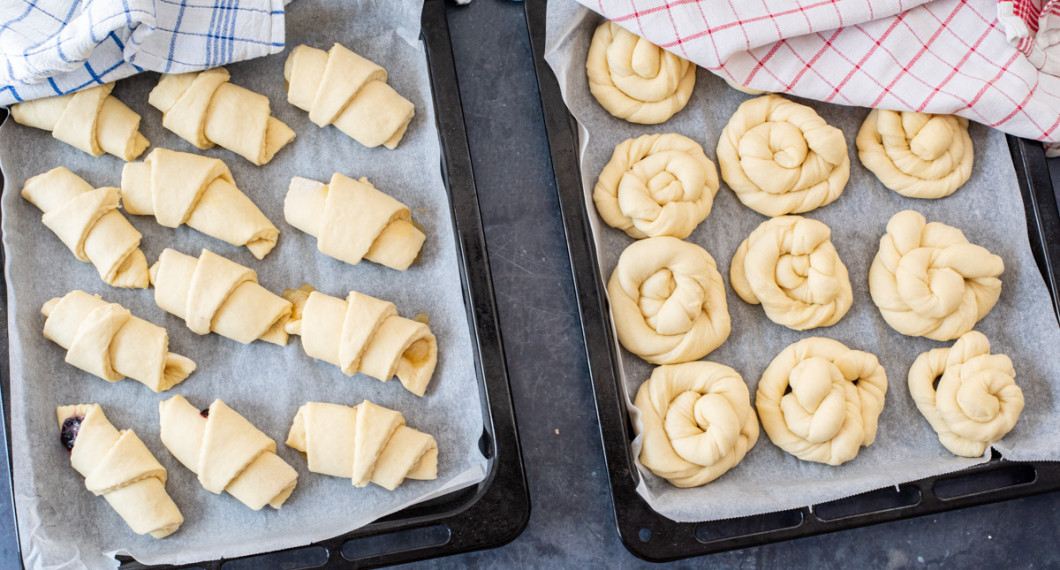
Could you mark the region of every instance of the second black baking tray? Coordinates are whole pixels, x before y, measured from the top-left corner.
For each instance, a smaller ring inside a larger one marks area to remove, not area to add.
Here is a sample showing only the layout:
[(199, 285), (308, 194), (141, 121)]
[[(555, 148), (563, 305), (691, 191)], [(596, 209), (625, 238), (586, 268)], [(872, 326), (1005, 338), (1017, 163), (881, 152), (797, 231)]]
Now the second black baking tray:
[[(1010, 462), (995, 456), (990, 462), (947, 475), (933, 477), (821, 504), (761, 515), (697, 523), (678, 523), (655, 512), (636, 491), (640, 478), (629, 446), (633, 435), (616, 368), (616, 347), (607, 306), (580, 176), (576, 123), (564, 104), (556, 78), (544, 59), (546, 0), (525, 0), (524, 8), (533, 51), (541, 101), (578, 302), (617, 526), (622, 542), (634, 555), (650, 561), (667, 561), (792, 539), (1026, 496), (1060, 489), (1060, 464), (1049, 462)], [(1060, 316), (1060, 217), (1041, 143), (1010, 137), (1008, 141), (1026, 208), (1028, 233), (1034, 257), (1049, 288), (1056, 313)]]
[[(459, 94), (444, 0), (425, 0), (421, 20), (421, 38), (424, 43), (440, 139), (442, 173), (450, 199), (457, 243), (463, 298), (473, 343), (476, 375), (480, 390), (484, 425), (479, 447), (488, 461), (487, 476), (480, 483), (404, 509), (354, 531), (309, 546), (227, 560), (203, 561), (190, 567), (213, 568), (366, 568), (403, 563), (499, 546), (512, 540), (524, 530), (529, 516), (530, 502), (517, 432), (492, 283)], [(10, 452), (6, 442), (10, 426), (9, 374), (6, 329), (0, 327), (0, 385), (2, 389), (5, 424), (3, 443), (8, 452), (3, 458), (10, 497)], [(131, 558), (122, 558), (122, 568), (129, 570), (147, 568)], [(1, 310), (6, 323), (6, 285), (0, 273), (0, 291), (5, 297)], [(0, 122), (6, 118), (6, 111), (0, 109)]]

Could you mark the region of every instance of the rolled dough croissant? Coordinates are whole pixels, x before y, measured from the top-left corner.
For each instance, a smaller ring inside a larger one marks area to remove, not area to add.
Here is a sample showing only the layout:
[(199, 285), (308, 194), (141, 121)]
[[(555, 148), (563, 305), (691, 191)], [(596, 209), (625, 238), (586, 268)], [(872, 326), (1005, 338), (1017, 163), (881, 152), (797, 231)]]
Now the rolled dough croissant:
[(283, 296), (294, 304), (294, 312), (286, 327), (287, 333), (301, 335), (302, 345), (307, 355), (339, 366), (344, 374), (349, 375), (359, 372), (385, 382), (396, 375), (406, 389), (418, 396), (423, 396), (431, 379), (437, 360), (437, 341), (426, 324), (398, 316), (394, 304), (352, 290), (345, 300), (320, 293), (307, 284), (297, 289), (287, 289)]
[(414, 105), (387, 84), (386, 69), (337, 43), (328, 52), (304, 45), (296, 46), (285, 61), (284, 76), (288, 84), (288, 102), (309, 113), (310, 120), (322, 128), (331, 124), (361, 144), (370, 148), (382, 145), (389, 149), (397, 148), (414, 114)]
[(409, 207), (376, 189), (365, 179), (355, 180), (335, 172), (328, 185), (300, 177), (292, 178), (284, 207), (285, 220), (295, 227), (317, 238), (317, 249), (326, 255), (354, 265), (365, 259), (403, 271), (407, 269), (418, 256), (425, 240), (425, 234), (412, 223)]
[(151, 268), (151, 280), (155, 288), (155, 300), (160, 308), (184, 320), (192, 331), (201, 335), (213, 332), (245, 344), (258, 339), (284, 346), (288, 336), (284, 329), (292, 309), (291, 303), (259, 286), (255, 272), (237, 263), (204, 249), (198, 259), (167, 248)]
[(276, 445), (274, 441), (222, 401), (217, 399), (205, 410), (199, 411), (182, 396), (178, 395), (159, 404), (161, 430), (160, 438), (169, 451), (186, 467), (197, 475), (199, 481), (205, 489), (215, 494), (225, 491), (253, 510), (261, 510), (266, 504), (279, 509), (291, 494), (297, 484), (297, 472), (275, 453)]
[(135, 316), (118, 304), (106, 302), (97, 296), (75, 289), (61, 298), (54, 298), (45, 303), (41, 311), (45, 317), (44, 336), (67, 350), (65, 362), (110, 382), (119, 381), (126, 377), (139, 381), (156, 392), (167, 390), (186, 379), (197, 367), (189, 358), (168, 351), (168, 336), (165, 329)]
[(437, 479), (438, 448), (433, 436), (407, 427), (402, 413), (365, 401), (355, 407), (326, 403), (310, 402), (300, 407), (293, 421), (286, 444), (304, 454), (311, 472), (351, 479), (354, 486), (363, 487), (371, 482), (392, 491), (406, 479), (427, 480)]
[(18, 123), (40, 129), (52, 131), (53, 137), (94, 156), (99, 156), (105, 152), (127, 161), (135, 160), (149, 145), (149, 141), (139, 132), (140, 116), (110, 94), (113, 88), (113, 82), (71, 94), (34, 100), (16, 104), (11, 107), (12, 118)]
[(97, 496), (102, 495), (137, 535), (149, 534), (155, 538), (164, 538), (177, 530), (184, 520), (179, 510), (166, 491), (167, 472), (132, 430), (118, 431), (106, 417), (98, 404), (81, 404), (57, 407), (58, 422), (61, 432), (61, 439), (70, 452), (71, 466), (84, 476), (86, 488)]
[(139, 247), (141, 235), (117, 210), (119, 203), (119, 192), (117, 188), (105, 187), (96, 189), (65, 167), (58, 167), (27, 180), (20, 195), (43, 211), (42, 222), (57, 235), (79, 260), (93, 264), (104, 282), (116, 287), (129, 288), (146, 288), (149, 284), (146, 258)]
[(157, 148), (148, 155), (144, 162), (127, 163), (122, 170), (121, 197), (125, 210), (132, 215), (153, 215), (161, 225), (174, 228), (184, 224), (233, 245), (246, 247), (260, 260), (274, 248), (280, 232), (235, 184), (229, 168), (222, 160), (198, 155)]
[(265, 96), (228, 82), (230, 77), (228, 71), (221, 67), (199, 72), (163, 75), (158, 84), (149, 94), (149, 104), (163, 112), (163, 126), (202, 150), (217, 145), (232, 151), (259, 166), (268, 163), (279, 150), (294, 139), (295, 133), (288, 126), (271, 115), (269, 99)]

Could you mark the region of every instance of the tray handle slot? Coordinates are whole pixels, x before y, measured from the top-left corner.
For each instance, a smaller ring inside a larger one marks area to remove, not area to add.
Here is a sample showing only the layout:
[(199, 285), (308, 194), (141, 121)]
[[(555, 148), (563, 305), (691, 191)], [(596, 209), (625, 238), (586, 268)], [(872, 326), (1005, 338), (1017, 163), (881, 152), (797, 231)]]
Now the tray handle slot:
[(804, 517), (803, 509), (794, 509), (772, 513), (726, 520), (702, 522), (695, 527), (695, 539), (701, 543), (706, 544), (751, 536), (798, 527), (803, 523)]
[(308, 547), (301, 549), (276, 552), (229, 561), (220, 566), (225, 570), (248, 570), (264, 568), (281, 568), (285, 570), (299, 570), (319, 567), (328, 561), (329, 551), (323, 547)]
[(921, 503), (922, 495), (920, 489), (912, 485), (902, 485), (896, 488), (887, 488), (815, 505), (812, 510), (815, 517), (819, 520), (825, 522), (902, 509), (915, 506)]
[(341, 552), (343, 558), (349, 561), (355, 561), (384, 556), (394, 553), (406, 553), (417, 549), (440, 546), (446, 544), (450, 541), (452, 534), (449, 527), (445, 525), (432, 525), (429, 526), (349, 540), (342, 545)]
[(953, 500), (965, 497), (993, 493), (1007, 488), (1031, 484), (1037, 480), (1037, 471), (1034, 465), (1029, 464), (999, 463), (991, 469), (957, 475), (951, 477), (941, 478), (934, 482), (932, 489), (935, 496), (942, 501)]

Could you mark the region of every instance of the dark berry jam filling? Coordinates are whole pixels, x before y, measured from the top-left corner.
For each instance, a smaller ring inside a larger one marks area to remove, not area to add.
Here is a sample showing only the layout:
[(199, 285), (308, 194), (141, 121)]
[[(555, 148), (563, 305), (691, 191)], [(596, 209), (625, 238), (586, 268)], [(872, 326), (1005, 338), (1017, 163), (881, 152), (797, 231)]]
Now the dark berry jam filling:
[(64, 421), (61, 431), (61, 442), (68, 451), (72, 451), (84, 417), (82, 416), (71, 416)]
[(209, 418), (209, 408), (205, 408), (200, 411), (200, 415), (205, 418)]

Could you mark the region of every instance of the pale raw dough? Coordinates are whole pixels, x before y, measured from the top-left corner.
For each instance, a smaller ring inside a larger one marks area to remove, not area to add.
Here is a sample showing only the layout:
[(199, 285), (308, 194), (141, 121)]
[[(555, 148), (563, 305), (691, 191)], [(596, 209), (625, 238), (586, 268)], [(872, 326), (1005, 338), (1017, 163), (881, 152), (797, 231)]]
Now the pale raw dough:
[(65, 362), (110, 382), (116, 382), (129, 377), (142, 383), (156, 392), (167, 390), (186, 379), (196, 368), (195, 363), (188, 358), (168, 351), (168, 334), (164, 328), (134, 316), (119, 304), (106, 302), (97, 296), (75, 289), (61, 298), (54, 298), (45, 303), (40, 312), (46, 317), (43, 332), (45, 337), (67, 350)]
[(160, 440), (179, 462), (196, 474), (203, 488), (217, 495), (225, 491), (256, 512), (268, 504), (278, 510), (291, 494), (297, 483), (297, 472), (275, 453), (277, 443), (218, 398), (205, 410), (196, 409), (183, 396), (177, 395), (170, 399), (159, 403)]
[(824, 223), (799, 216), (783, 216), (764, 221), (739, 247), (732, 258), (730, 278), (733, 289), (745, 302), (762, 305), (767, 316), (774, 322), (795, 330), (803, 330), (835, 324), (846, 314), (853, 300), (848, 272), (830, 240), (830, 229)]
[(426, 236), (412, 221), (409, 208), (401, 202), (378, 190), (365, 179), (356, 180), (335, 172), (328, 185), (301, 177), (292, 178), (284, 204), (285, 219), (292, 226), (317, 238), (317, 248), (321, 253), (351, 264), (356, 264), (365, 259), (402, 271), (406, 270), (418, 257)]
[(708, 252), (697, 245), (670, 237), (655, 237), (634, 242), (622, 253), (608, 284), (608, 294), (613, 318), (619, 341), (627, 350), (654, 364), (672, 364), (697, 360), (720, 346), (728, 337), (731, 325), (727, 309), (724, 285), (714, 260)]
[(759, 382), (756, 397), (756, 405), (762, 426), (774, 444), (802, 460), (837, 465), (855, 458), (861, 447), (871, 445), (876, 437), (879, 416), (884, 406), (887, 383), (885, 371), (874, 355), (848, 348), (838, 341), (812, 336), (792, 344), (779, 353), (765, 370)]
[(670, 236), (682, 239), (688, 236), (709, 214), (719, 186), (717, 171), (714, 164), (705, 154), (701, 146), (693, 140), (678, 134), (654, 134), (626, 140), (616, 147), (610, 161), (601, 172), (593, 193), (593, 199), (601, 216), (610, 226), (623, 230), (631, 237), (638, 239), (647, 237)]
[(869, 275), (870, 294), (887, 323), (898, 332), (911, 336), (921, 336), (940, 341), (952, 340), (971, 330), (992, 308), (1000, 297), (1002, 283), (998, 278), (1004, 270), (1004, 260), (982, 247), (970, 243), (959, 229), (937, 222), (927, 223), (923, 215), (915, 211), (907, 210), (895, 214), (887, 224), (887, 233), (880, 239), (880, 248), (870, 268)]
[(79, 260), (93, 264), (104, 282), (115, 287), (128, 288), (145, 288), (150, 284), (146, 259), (139, 246), (142, 236), (117, 209), (119, 205), (119, 189), (110, 187), (95, 188), (65, 167), (58, 167), (27, 180), (21, 192), (22, 196), (44, 212), (42, 223), (51, 229)]
[(132, 215), (153, 215), (162, 226), (174, 228), (183, 224), (233, 245), (247, 247), (256, 258), (261, 259), (275, 247), (279, 232), (254, 203), (237, 187), (227, 165), (221, 160), (198, 155), (157, 148), (143, 161), (124, 165), (121, 181), (121, 197), (124, 209)]
[(108, 83), (71, 94), (35, 100), (16, 104), (11, 107), (12, 118), (18, 123), (40, 129), (51, 131), (54, 137), (83, 151), (97, 157), (105, 152), (127, 161), (135, 160), (149, 145), (148, 140), (139, 132), (140, 116), (111, 94), (114, 84)]
[(352, 290), (345, 300), (318, 292), (307, 284), (297, 289), (289, 289), (284, 292), (284, 298), (293, 303), (294, 311), (286, 326), (287, 333), (300, 335), (302, 347), (308, 356), (339, 366), (344, 374), (351, 376), (359, 372), (385, 382), (396, 376), (407, 390), (418, 396), (424, 395), (437, 363), (437, 341), (426, 324), (399, 316), (394, 304)]
[[(149, 534), (155, 538), (164, 538), (177, 530), (184, 520), (179, 510), (166, 491), (167, 471), (132, 430), (118, 431), (106, 417), (99, 404), (82, 404), (57, 407), (59, 429), (68, 418), (81, 418), (79, 430), (70, 453), (71, 464), (85, 479), (85, 487), (97, 496), (102, 495), (136, 534)], [(105, 521), (90, 521), (93, 525)]]
[(952, 347), (934, 349), (920, 354), (909, 370), (908, 379), (910, 393), (917, 407), (937, 433), (941, 443), (955, 455), (967, 457), (982, 457), (993, 442), (1000, 440), (1014, 427), (1024, 406), (1023, 392), (1015, 382), (1015, 370), (1008, 356), (1001, 354), (990, 354), (990, 342), (984, 335), (976, 331), (970, 331), (960, 336)]
[(717, 154), (722, 177), (744, 205), (766, 216), (803, 213), (831, 203), (840, 196), (849, 178), (850, 162), (845, 139), (841, 131), (829, 125), (811, 108), (773, 94), (744, 101), (730, 119), (719, 140)]
[(397, 147), (414, 115), (414, 104), (387, 85), (387, 70), (337, 43), (328, 51), (301, 45), (294, 48), (285, 62), (284, 75), (288, 88), (288, 102), (309, 113), (310, 120), (322, 128), (331, 124), (364, 146), (372, 148), (382, 145), (390, 150)]
[(723, 79), (731, 88), (746, 94), (755, 96), (765, 94), (769, 92), (760, 90), (759, 90), (744, 86), (733, 81), (729, 79)]
[(640, 462), (655, 474), (668, 480), (677, 487), (694, 487), (713, 481), (738, 464), (757, 441), (759, 434), (758, 420), (751, 406), (748, 388), (739, 374), (730, 367), (707, 361), (658, 366), (649, 379), (640, 386), (634, 405), (641, 411), (640, 424), (633, 424), (637, 434), (643, 436)]
[(162, 125), (199, 149), (207, 149), (217, 145), (234, 152), (258, 166), (268, 163), (278, 151), (295, 138), (295, 133), (288, 126), (271, 115), (269, 99), (265, 96), (230, 83), (228, 71), (221, 67), (199, 72), (162, 75), (158, 85), (149, 93), (149, 103), (163, 113)]
[(664, 122), (687, 105), (695, 84), (696, 65), (643, 39), (611, 22), (605, 22), (596, 29), (589, 48), (586, 66), (590, 90), (599, 103), (612, 115), (638, 124), (658, 124)]
[(286, 345), (288, 336), (284, 329), (292, 310), (291, 303), (261, 287), (257, 282), (256, 273), (248, 268), (204, 249), (198, 259), (167, 248), (151, 268), (151, 281), (155, 288), (155, 301), (160, 308), (184, 320), (192, 331), (201, 335), (213, 332), (245, 344), (258, 339), (282, 346)]
[(407, 427), (402, 413), (365, 401), (354, 407), (328, 403), (310, 402), (300, 407), (292, 423), (286, 444), (304, 454), (311, 472), (351, 479), (354, 486), (365, 487), (370, 481), (393, 492), (405, 479), (432, 480), (437, 478), (438, 447), (432, 435)]
[(973, 164), (973, 146), (968, 131), (968, 119), (951, 115), (937, 115), (907, 111), (903, 112), (875, 109), (867, 117), (858, 133), (856, 141), (861, 161), (887, 187), (905, 196), (917, 198), (940, 198), (950, 195), (969, 179)]

